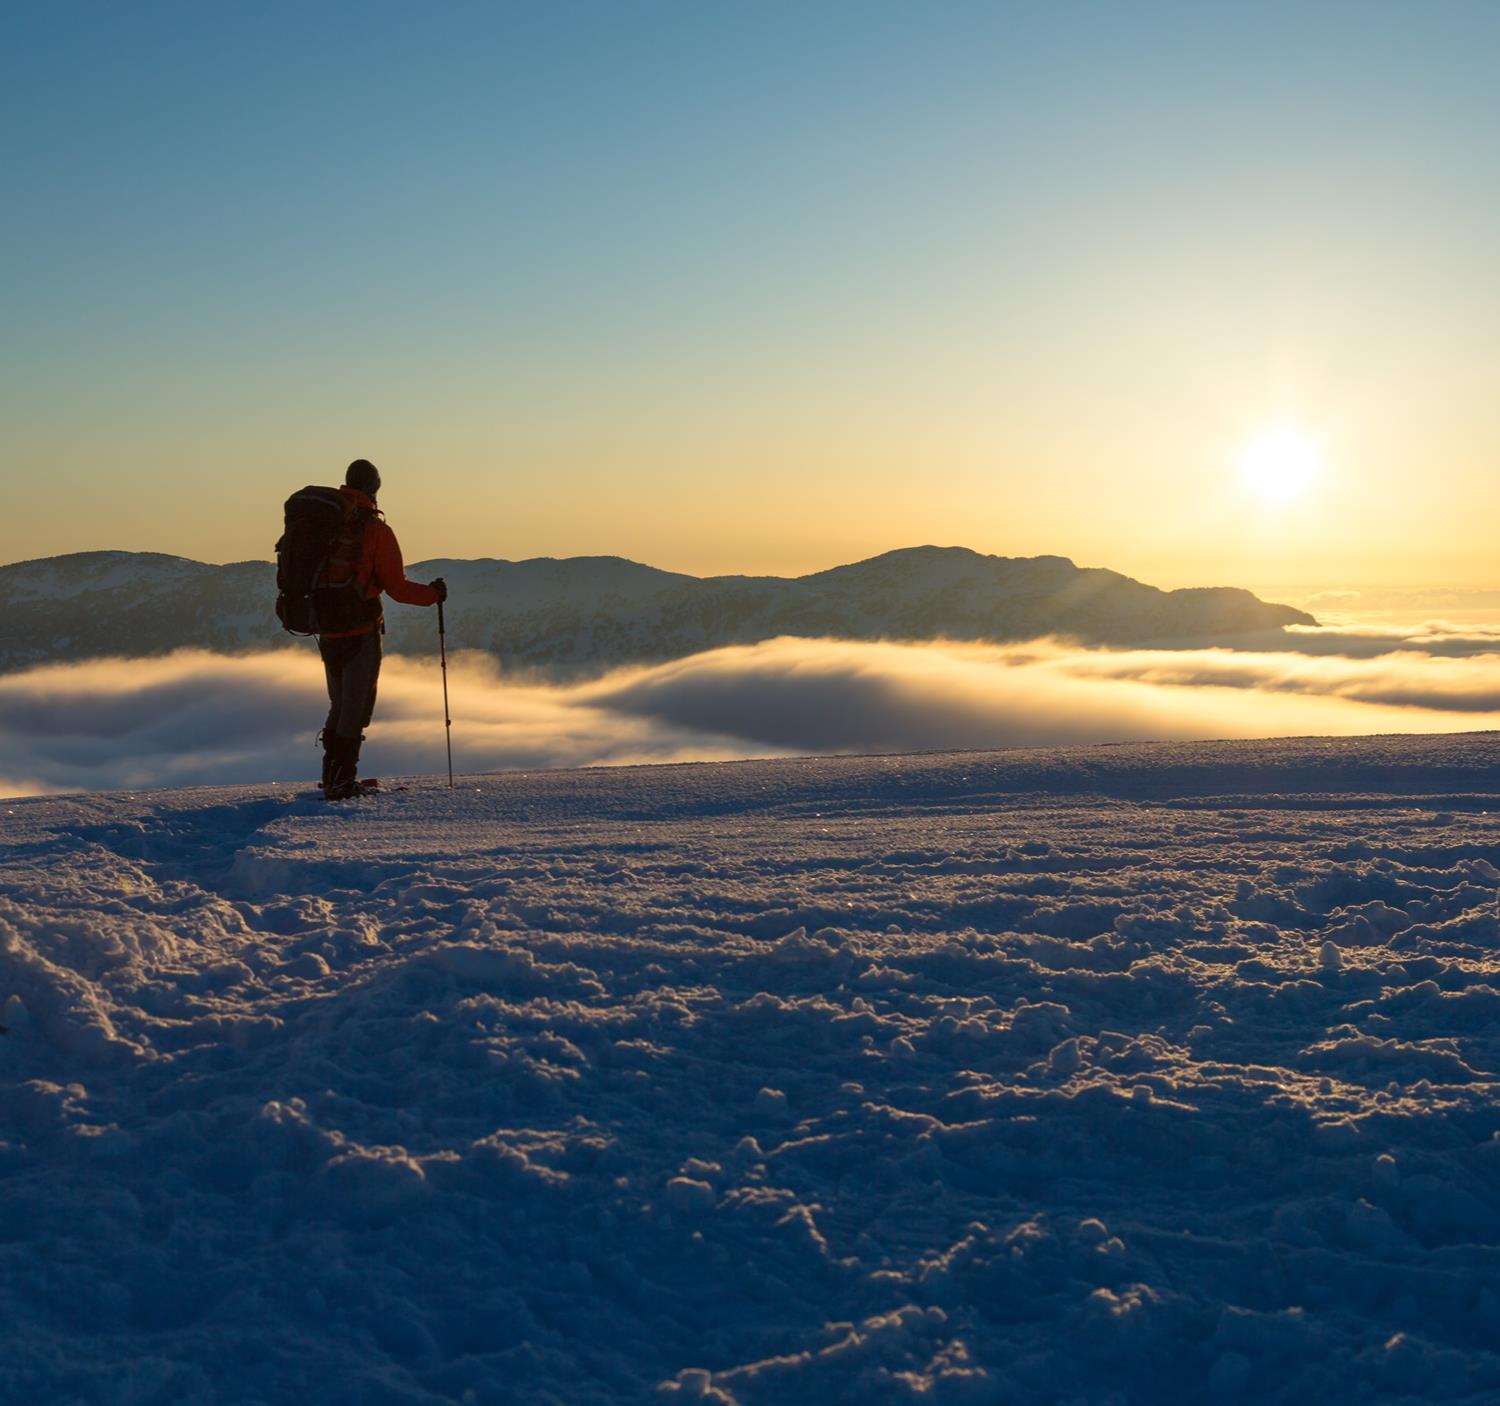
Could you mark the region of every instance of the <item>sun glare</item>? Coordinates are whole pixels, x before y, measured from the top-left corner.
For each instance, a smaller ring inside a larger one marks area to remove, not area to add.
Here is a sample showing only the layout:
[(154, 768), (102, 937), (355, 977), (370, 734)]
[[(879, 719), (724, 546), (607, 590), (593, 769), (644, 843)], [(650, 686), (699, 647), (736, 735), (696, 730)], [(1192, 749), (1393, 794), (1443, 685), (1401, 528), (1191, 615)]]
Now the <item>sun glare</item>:
[(1323, 473), (1323, 461), (1319, 447), (1313, 440), (1295, 428), (1283, 426), (1263, 431), (1255, 436), (1244, 449), (1240, 459), (1240, 470), (1247, 487), (1265, 502), (1276, 504), (1288, 503), (1302, 497)]

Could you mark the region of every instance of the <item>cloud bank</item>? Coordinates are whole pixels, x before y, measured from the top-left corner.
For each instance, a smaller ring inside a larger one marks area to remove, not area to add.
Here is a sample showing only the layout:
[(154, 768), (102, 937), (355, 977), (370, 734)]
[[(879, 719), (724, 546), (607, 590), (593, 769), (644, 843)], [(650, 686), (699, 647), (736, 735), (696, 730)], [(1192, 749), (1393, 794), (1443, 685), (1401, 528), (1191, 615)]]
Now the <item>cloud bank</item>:
[[(904, 751), (1124, 741), (1471, 730), (1492, 727), (1500, 704), (1500, 652), (1458, 657), (1389, 645), (1371, 658), (1279, 652), (1087, 650), (1052, 642), (1005, 648), (955, 644), (916, 645), (788, 638), (707, 652), (660, 666), (626, 669), (586, 684), (558, 685), (503, 678), (489, 655), (469, 654), (450, 660), (455, 766), (469, 772), (845, 751)], [(243, 657), (192, 651), (154, 659), (117, 659), (41, 667), (0, 677), (0, 794), (310, 779), (317, 774), (316, 733), (326, 706), (320, 662), (310, 649), (287, 649)], [(437, 661), (387, 658), (364, 770), (385, 775), (437, 774), (446, 767)]]

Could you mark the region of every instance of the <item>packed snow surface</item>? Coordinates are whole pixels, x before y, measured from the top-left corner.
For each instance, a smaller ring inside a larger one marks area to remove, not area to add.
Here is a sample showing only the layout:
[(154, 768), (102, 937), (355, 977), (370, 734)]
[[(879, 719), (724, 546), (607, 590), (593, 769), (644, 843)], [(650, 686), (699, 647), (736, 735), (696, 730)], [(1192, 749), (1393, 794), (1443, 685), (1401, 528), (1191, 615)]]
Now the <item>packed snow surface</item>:
[(1500, 746), (1484, 735), (849, 758), (466, 777), (339, 807), (275, 786), (9, 801), (0, 815), (0, 1400), (71, 1403), (806, 1402), (1069, 1403), (1410, 1401), (1493, 1402), (1500, 1396), (1500, 927)]

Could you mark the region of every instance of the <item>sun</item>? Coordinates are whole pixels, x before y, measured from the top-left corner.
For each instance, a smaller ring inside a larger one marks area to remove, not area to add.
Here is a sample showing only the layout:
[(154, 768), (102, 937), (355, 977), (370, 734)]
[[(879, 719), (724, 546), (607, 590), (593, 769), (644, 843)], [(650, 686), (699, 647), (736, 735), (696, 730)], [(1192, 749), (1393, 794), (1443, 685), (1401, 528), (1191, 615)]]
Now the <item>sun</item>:
[(1316, 442), (1294, 426), (1280, 426), (1262, 431), (1249, 441), (1240, 457), (1239, 465), (1242, 478), (1249, 489), (1268, 504), (1286, 504), (1302, 498), (1322, 475), (1324, 468), (1323, 456)]

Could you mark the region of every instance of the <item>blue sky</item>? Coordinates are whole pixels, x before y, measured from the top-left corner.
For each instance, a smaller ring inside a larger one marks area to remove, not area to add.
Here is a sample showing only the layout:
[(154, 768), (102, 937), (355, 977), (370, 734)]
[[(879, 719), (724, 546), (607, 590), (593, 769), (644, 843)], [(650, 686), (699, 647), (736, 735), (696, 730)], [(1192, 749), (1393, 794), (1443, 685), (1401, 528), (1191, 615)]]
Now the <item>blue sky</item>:
[[(101, 546), (148, 547), (206, 557), (265, 556), (263, 504), (363, 453), (386, 467), (389, 505), (417, 554), (520, 556), (610, 550), (692, 570), (808, 569), (920, 537), (1015, 554), (1053, 550), (1167, 579), (1194, 579), (1223, 556), (1233, 506), (1204, 488), (1261, 418), (1301, 414), (1343, 455), (1320, 520), (1272, 523), (1237, 565), (1242, 575), (1302, 574), (1316, 552), (1355, 576), (1374, 549), (1394, 579), (1438, 569), (1412, 529), (1427, 508), (1401, 484), (1435, 473), (1446, 504), (1481, 493), (1494, 458), (1495, 280), (1498, 7), (1490, 5), (702, 4), (52, 5), (13, 10), (0, 67), (7, 215), (2, 228), (6, 455), (18, 505), (0, 559)], [(1183, 512), (1123, 534), (1120, 513), (1175, 491)]]

